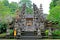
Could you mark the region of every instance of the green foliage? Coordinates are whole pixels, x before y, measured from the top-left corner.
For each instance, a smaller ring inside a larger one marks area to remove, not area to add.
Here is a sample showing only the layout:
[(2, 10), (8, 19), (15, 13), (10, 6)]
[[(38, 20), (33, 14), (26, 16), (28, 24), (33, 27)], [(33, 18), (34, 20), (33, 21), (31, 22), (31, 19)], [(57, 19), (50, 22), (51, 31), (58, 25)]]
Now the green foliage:
[(52, 2), (50, 4), (50, 9), (54, 8), (57, 4), (58, 3), (56, 2), (60, 0), (52, 0)]
[(10, 33), (11, 34), (13, 34), (13, 30), (11, 28)]
[(48, 17), (50, 21), (51, 20), (53, 19), (56, 20), (58, 19), (59, 21), (59, 15), (60, 17), (59, 13), (60, 15), (60, 6), (56, 6), (56, 7), (50, 10), (51, 15), (50, 13)]
[(16, 9), (18, 8), (18, 4), (15, 2), (13, 2), (9, 4), (9, 8), (11, 9), (11, 13), (15, 13)]
[(4, 29), (5, 28), (9, 25), (6, 25), (14, 20), (13, 19), (15, 16), (15, 10), (18, 8), (17, 5), (18, 7), (17, 3), (14, 2), (10, 3), (9, 4), (8, 0), (0, 0), (0, 32), (2, 28)]
[(46, 30), (45, 33), (47, 37), (48, 35), (49, 30)]
[(59, 6), (60, 6), (60, 0), (56, 2), (58, 7)]
[(21, 6), (25, 3), (27, 4), (25, 5), (29, 8), (33, 7), (32, 6), (31, 2), (32, 3), (30, 0), (21, 0), (20, 2), (20, 6)]
[(7, 26), (7, 24), (0, 22), (0, 29), (1, 27), (6, 28)]
[(6, 33), (2, 33), (4, 34), (0, 34), (0, 37), (5, 37), (6, 35)]
[(0, 2), (0, 6), (1, 4), (0, 9), (0, 16), (2, 21), (6, 16), (7, 15), (10, 13), (10, 8), (8, 6), (4, 6), (4, 3), (2, 2)]
[[(2, 23), (2, 22), (0, 22), (0, 33), (3, 33), (3, 31), (6, 32), (6, 29), (8, 26), (6, 23)], [(5, 31), (4, 30), (5, 30)]]
[(47, 16), (47, 20), (53, 21), (54, 23), (58, 22), (58, 26), (56, 26), (60, 28), (59, 25), (60, 27), (60, 0), (52, 0), (52, 2), (50, 4), (50, 14)]
[(32, 14), (33, 10), (32, 8), (28, 8), (27, 6), (26, 11), (27, 13)]
[[(2, 22), (8, 22), (8, 21), (12, 21), (10, 19), (12, 19), (15, 16), (15, 11), (17, 9), (17, 3), (13, 2), (12, 3), (9, 3), (8, 0), (3, 0), (3, 1), (0, 1), (0, 19)], [(9, 20), (8, 20), (9, 19)]]
[(60, 36), (60, 30), (56, 30), (52, 32), (53, 35), (57, 35)]
[(55, 22), (57, 21), (60, 26), (60, 6), (58, 6), (54, 7), (54, 8), (50, 10), (50, 13), (47, 18), (49, 20)]
[(4, 5), (6, 6), (10, 5), (9, 4), (8, 0), (3, 0)]

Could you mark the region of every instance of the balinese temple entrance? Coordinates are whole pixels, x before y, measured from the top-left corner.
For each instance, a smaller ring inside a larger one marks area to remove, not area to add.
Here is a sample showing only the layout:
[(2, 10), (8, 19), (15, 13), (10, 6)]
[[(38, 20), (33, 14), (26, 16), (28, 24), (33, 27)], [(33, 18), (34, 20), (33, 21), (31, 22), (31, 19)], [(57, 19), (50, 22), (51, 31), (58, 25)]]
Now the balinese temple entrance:
[[(15, 36), (21, 37), (22, 35), (25, 36), (23, 35), (28, 36), (33, 36), (33, 35), (37, 37), (38, 36), (40, 36), (41, 39), (42, 34), (40, 34), (44, 32), (44, 22), (43, 12), (42, 3), (40, 6), (40, 10), (34, 3), (33, 6), (33, 14), (28, 14), (30, 13), (26, 14), (26, 9), (25, 11), (26, 7), (26, 4), (23, 4), (21, 12), (20, 11), (18, 12), (17, 10), (17, 14), (18, 18), (15, 19), (13, 26), (14, 26), (14, 30), (17, 30), (13, 33), (15, 33)], [(10, 35), (9, 30), (9, 28), (7, 28), (7, 35)], [(43, 32), (40, 31), (42, 31), (43, 29)]]
[(22, 36), (36, 36), (37, 34), (37, 32), (35, 26), (32, 24), (34, 23), (33, 18), (35, 17), (30, 14), (27, 14), (25, 17), (25, 21), (26, 23), (23, 31), (22, 32)]

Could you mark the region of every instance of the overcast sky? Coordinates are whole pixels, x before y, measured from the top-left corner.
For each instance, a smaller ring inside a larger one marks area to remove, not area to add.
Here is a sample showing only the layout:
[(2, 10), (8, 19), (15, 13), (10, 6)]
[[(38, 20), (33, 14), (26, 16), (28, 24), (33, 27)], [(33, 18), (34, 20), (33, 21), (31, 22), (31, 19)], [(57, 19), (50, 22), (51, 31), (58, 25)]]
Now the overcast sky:
[[(49, 5), (51, 1), (52, 0), (31, 0), (33, 4), (34, 2), (39, 8), (41, 3), (43, 4), (43, 11), (45, 14), (49, 14)], [(18, 3), (20, 0), (9, 0), (9, 2), (12, 2), (13, 1)]]

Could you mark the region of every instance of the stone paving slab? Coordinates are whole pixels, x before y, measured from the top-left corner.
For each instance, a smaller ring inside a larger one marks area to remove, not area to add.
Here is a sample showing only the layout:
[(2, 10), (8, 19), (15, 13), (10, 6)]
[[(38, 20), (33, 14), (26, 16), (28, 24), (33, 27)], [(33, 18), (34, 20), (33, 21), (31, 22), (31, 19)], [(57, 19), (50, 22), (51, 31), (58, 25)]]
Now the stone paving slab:
[(1, 40), (60, 40), (60, 39), (0, 39)]

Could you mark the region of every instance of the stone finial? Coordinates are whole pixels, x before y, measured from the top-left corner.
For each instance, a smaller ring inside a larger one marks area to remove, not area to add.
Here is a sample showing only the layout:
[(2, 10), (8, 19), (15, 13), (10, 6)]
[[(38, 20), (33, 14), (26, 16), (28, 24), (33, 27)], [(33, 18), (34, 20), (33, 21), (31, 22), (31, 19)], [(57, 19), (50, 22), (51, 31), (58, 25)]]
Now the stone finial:
[(33, 6), (34, 12), (36, 10), (36, 6), (33, 2)]
[(40, 7), (42, 7), (42, 4), (40, 4)]
[(21, 14), (24, 14), (25, 12), (26, 7), (26, 3), (24, 4), (23, 4), (21, 12)]
[(33, 7), (36, 6), (33, 2)]
[(23, 8), (25, 8), (26, 7), (26, 3), (24, 3), (22, 7)]
[(33, 2), (33, 7), (34, 11), (38, 10), (38, 8)]

